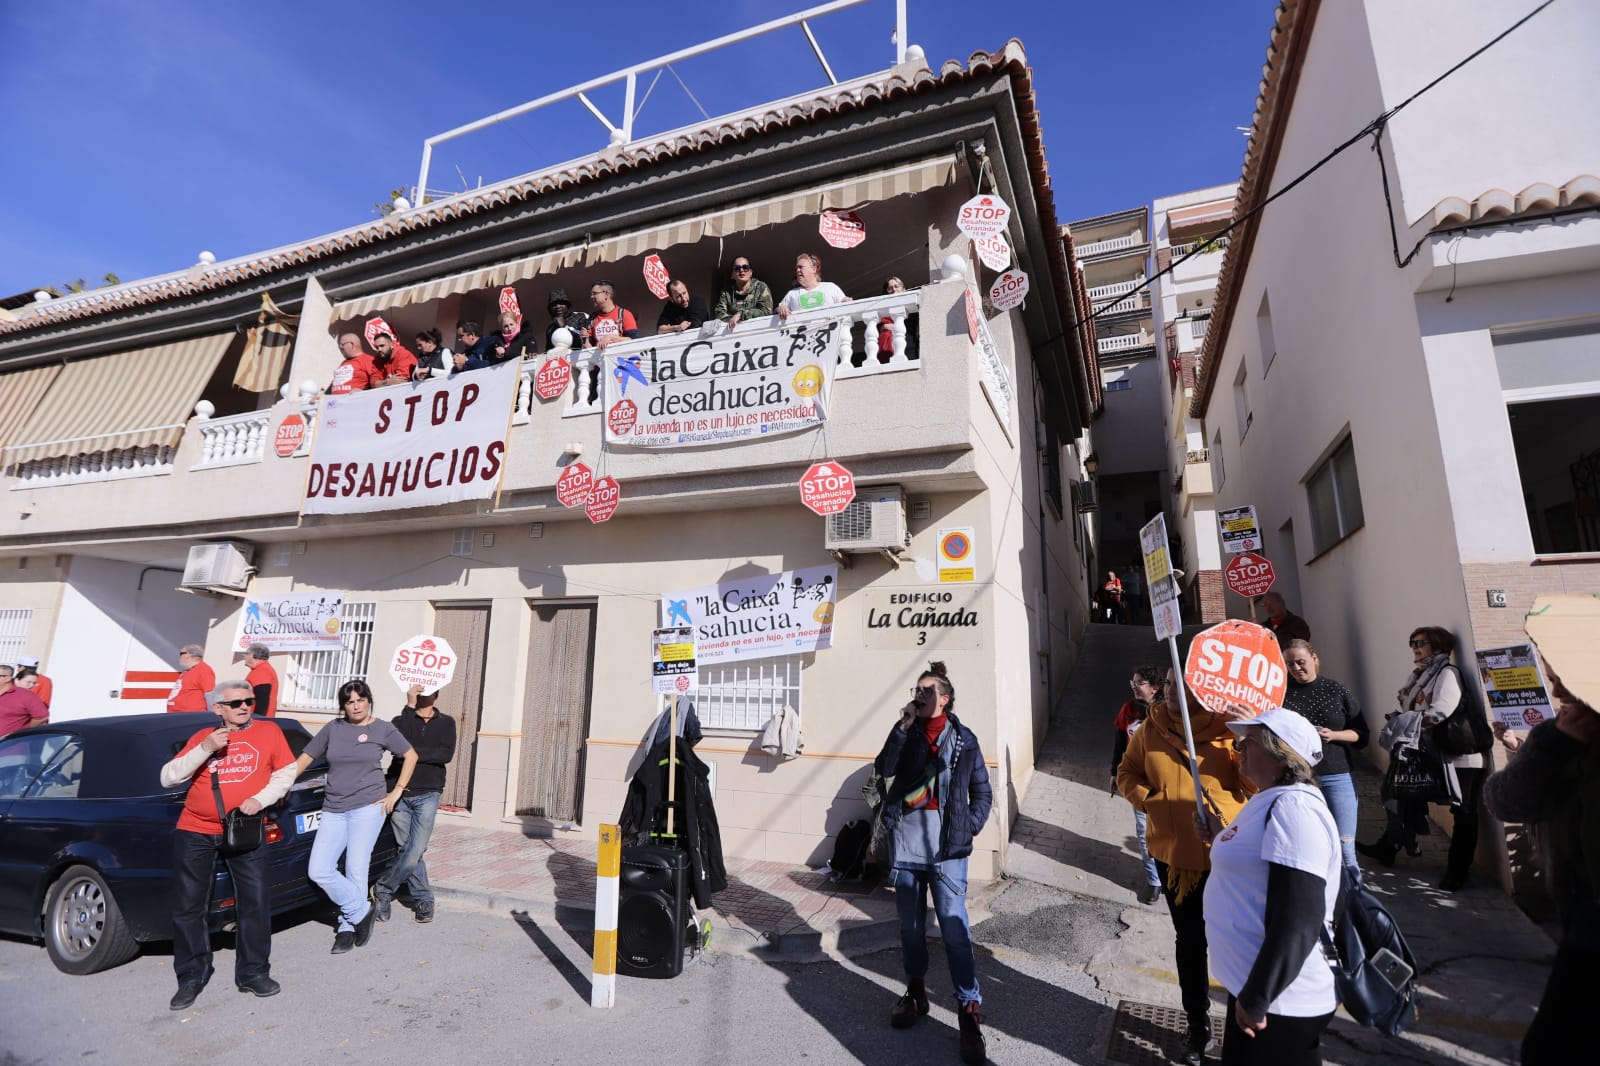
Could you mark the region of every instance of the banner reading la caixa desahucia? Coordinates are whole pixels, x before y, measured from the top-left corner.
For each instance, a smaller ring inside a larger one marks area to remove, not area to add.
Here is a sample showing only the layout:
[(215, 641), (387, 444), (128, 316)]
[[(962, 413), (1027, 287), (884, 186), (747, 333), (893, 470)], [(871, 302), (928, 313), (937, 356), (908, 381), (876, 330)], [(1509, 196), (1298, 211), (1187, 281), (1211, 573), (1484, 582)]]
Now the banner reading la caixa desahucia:
[(829, 565), (738, 578), (711, 585), (665, 594), (660, 604), (662, 626), (692, 626), (696, 659), (698, 665), (803, 653), (829, 648), (837, 593), (837, 566)]
[(707, 337), (697, 335), (660, 338), (652, 347), (627, 355), (601, 356), (606, 444), (650, 448), (671, 448), (744, 442), (797, 432), (825, 422), (842, 332), (848, 329), (848, 320), (834, 319)]
[(337, 650), (342, 647), (341, 620), (343, 593), (339, 592), (252, 595), (246, 598), (234, 638), (234, 649), (243, 653), (252, 644), (262, 644), (275, 653), (324, 650)]
[(519, 361), (453, 376), (325, 398), (318, 419), (303, 508), (305, 514), (341, 514), (433, 506), (496, 496), (506, 455), (506, 438), (519, 384)]

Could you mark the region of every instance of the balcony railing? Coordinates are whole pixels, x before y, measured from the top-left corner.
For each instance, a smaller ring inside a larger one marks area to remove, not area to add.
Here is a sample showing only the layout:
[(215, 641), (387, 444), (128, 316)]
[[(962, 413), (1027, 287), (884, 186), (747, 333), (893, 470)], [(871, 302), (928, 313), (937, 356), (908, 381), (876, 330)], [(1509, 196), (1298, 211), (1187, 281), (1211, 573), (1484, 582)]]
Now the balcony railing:
[[(263, 461), (273, 432), (271, 428), (274, 418), (282, 418), (282, 412), (266, 410), (197, 421), (200, 438), (200, 456), (190, 469), (199, 470), (253, 464)], [(306, 424), (299, 446), (291, 455), (298, 456), (308, 454), (318, 409), (315, 403), (304, 407), (300, 412)]]
[(75, 484), (166, 474), (172, 472), (175, 450), (167, 446), (150, 445), (143, 447), (94, 452), (67, 457), (50, 457), (24, 462), (16, 468), (13, 489)]
[(1228, 246), (1229, 240), (1228, 236), (1223, 235), (1210, 239), (1193, 241), (1171, 246), (1172, 259), (1177, 259), (1199, 250), (1205, 253), (1224, 250)]
[(1097, 345), (1100, 354), (1109, 354), (1117, 352), (1134, 350), (1152, 345), (1154, 339), (1150, 334), (1141, 332), (1137, 334), (1105, 337), (1098, 338)]
[(1136, 248), (1146, 243), (1140, 234), (1129, 234), (1076, 246), (1076, 252), (1080, 259)]

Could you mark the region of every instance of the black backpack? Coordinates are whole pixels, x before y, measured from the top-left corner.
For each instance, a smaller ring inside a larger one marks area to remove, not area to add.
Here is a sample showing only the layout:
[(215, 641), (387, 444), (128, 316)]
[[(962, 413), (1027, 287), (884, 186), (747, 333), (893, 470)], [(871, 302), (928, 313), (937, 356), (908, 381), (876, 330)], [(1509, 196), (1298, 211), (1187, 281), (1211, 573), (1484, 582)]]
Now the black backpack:
[(1345, 872), (1341, 885), (1342, 907), (1337, 909), (1331, 938), (1325, 927), (1321, 937), (1334, 973), (1338, 998), (1352, 1018), (1389, 1036), (1396, 1036), (1414, 1019), (1417, 964), (1396, 922), (1380, 900)]
[(828, 864), (832, 872), (832, 878), (839, 881), (864, 879), (868, 871), (868, 853), (872, 835), (872, 823), (864, 818), (848, 822), (836, 835), (834, 850)]

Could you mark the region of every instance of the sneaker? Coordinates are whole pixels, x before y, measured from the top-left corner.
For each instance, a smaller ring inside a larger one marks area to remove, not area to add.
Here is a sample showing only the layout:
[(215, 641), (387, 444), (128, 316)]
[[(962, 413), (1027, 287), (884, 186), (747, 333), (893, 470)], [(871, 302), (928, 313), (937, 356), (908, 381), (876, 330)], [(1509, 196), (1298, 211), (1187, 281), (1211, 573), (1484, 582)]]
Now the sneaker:
[(1183, 1060), (1186, 1066), (1203, 1066), (1206, 1051), (1211, 1042), (1210, 1020), (1208, 1015), (1190, 1018), (1183, 1054)]
[(434, 920), (435, 910), (435, 906), (433, 900), (417, 902), (415, 912), (415, 920), (419, 923), (429, 923)]
[(891, 1012), (891, 1025), (898, 1029), (908, 1028), (920, 1017), (928, 1014), (930, 1008), (923, 981), (915, 980), (909, 983), (906, 993), (896, 1002)]
[(337, 932), (330, 953), (339, 954), (350, 952), (355, 946), (354, 932), (346, 931)]
[(281, 991), (281, 985), (269, 976), (261, 975), (254, 977), (236, 981), (236, 986), (239, 991), (252, 993), (258, 997), (268, 997), (276, 995)]
[(1138, 894), (1139, 902), (1146, 905), (1152, 905), (1162, 898), (1163, 893), (1161, 884), (1148, 884), (1141, 888)]
[(981, 1031), (981, 1002), (973, 1001), (962, 1006), (958, 1013), (960, 1058), (969, 1066), (982, 1066), (987, 1060), (985, 1039)]
[(390, 920), (391, 914), (392, 901), (383, 897), (375, 896), (373, 900), (374, 909), (376, 913), (376, 920), (380, 922), (386, 922)]

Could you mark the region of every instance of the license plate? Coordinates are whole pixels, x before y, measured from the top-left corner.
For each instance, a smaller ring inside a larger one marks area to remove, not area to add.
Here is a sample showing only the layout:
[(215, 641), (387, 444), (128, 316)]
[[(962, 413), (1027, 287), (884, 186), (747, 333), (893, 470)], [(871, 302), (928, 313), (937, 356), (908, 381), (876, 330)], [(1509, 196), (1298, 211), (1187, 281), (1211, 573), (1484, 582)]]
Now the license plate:
[(319, 828), (322, 811), (316, 811), (296, 815), (295, 825), (297, 834), (304, 834), (314, 832)]

